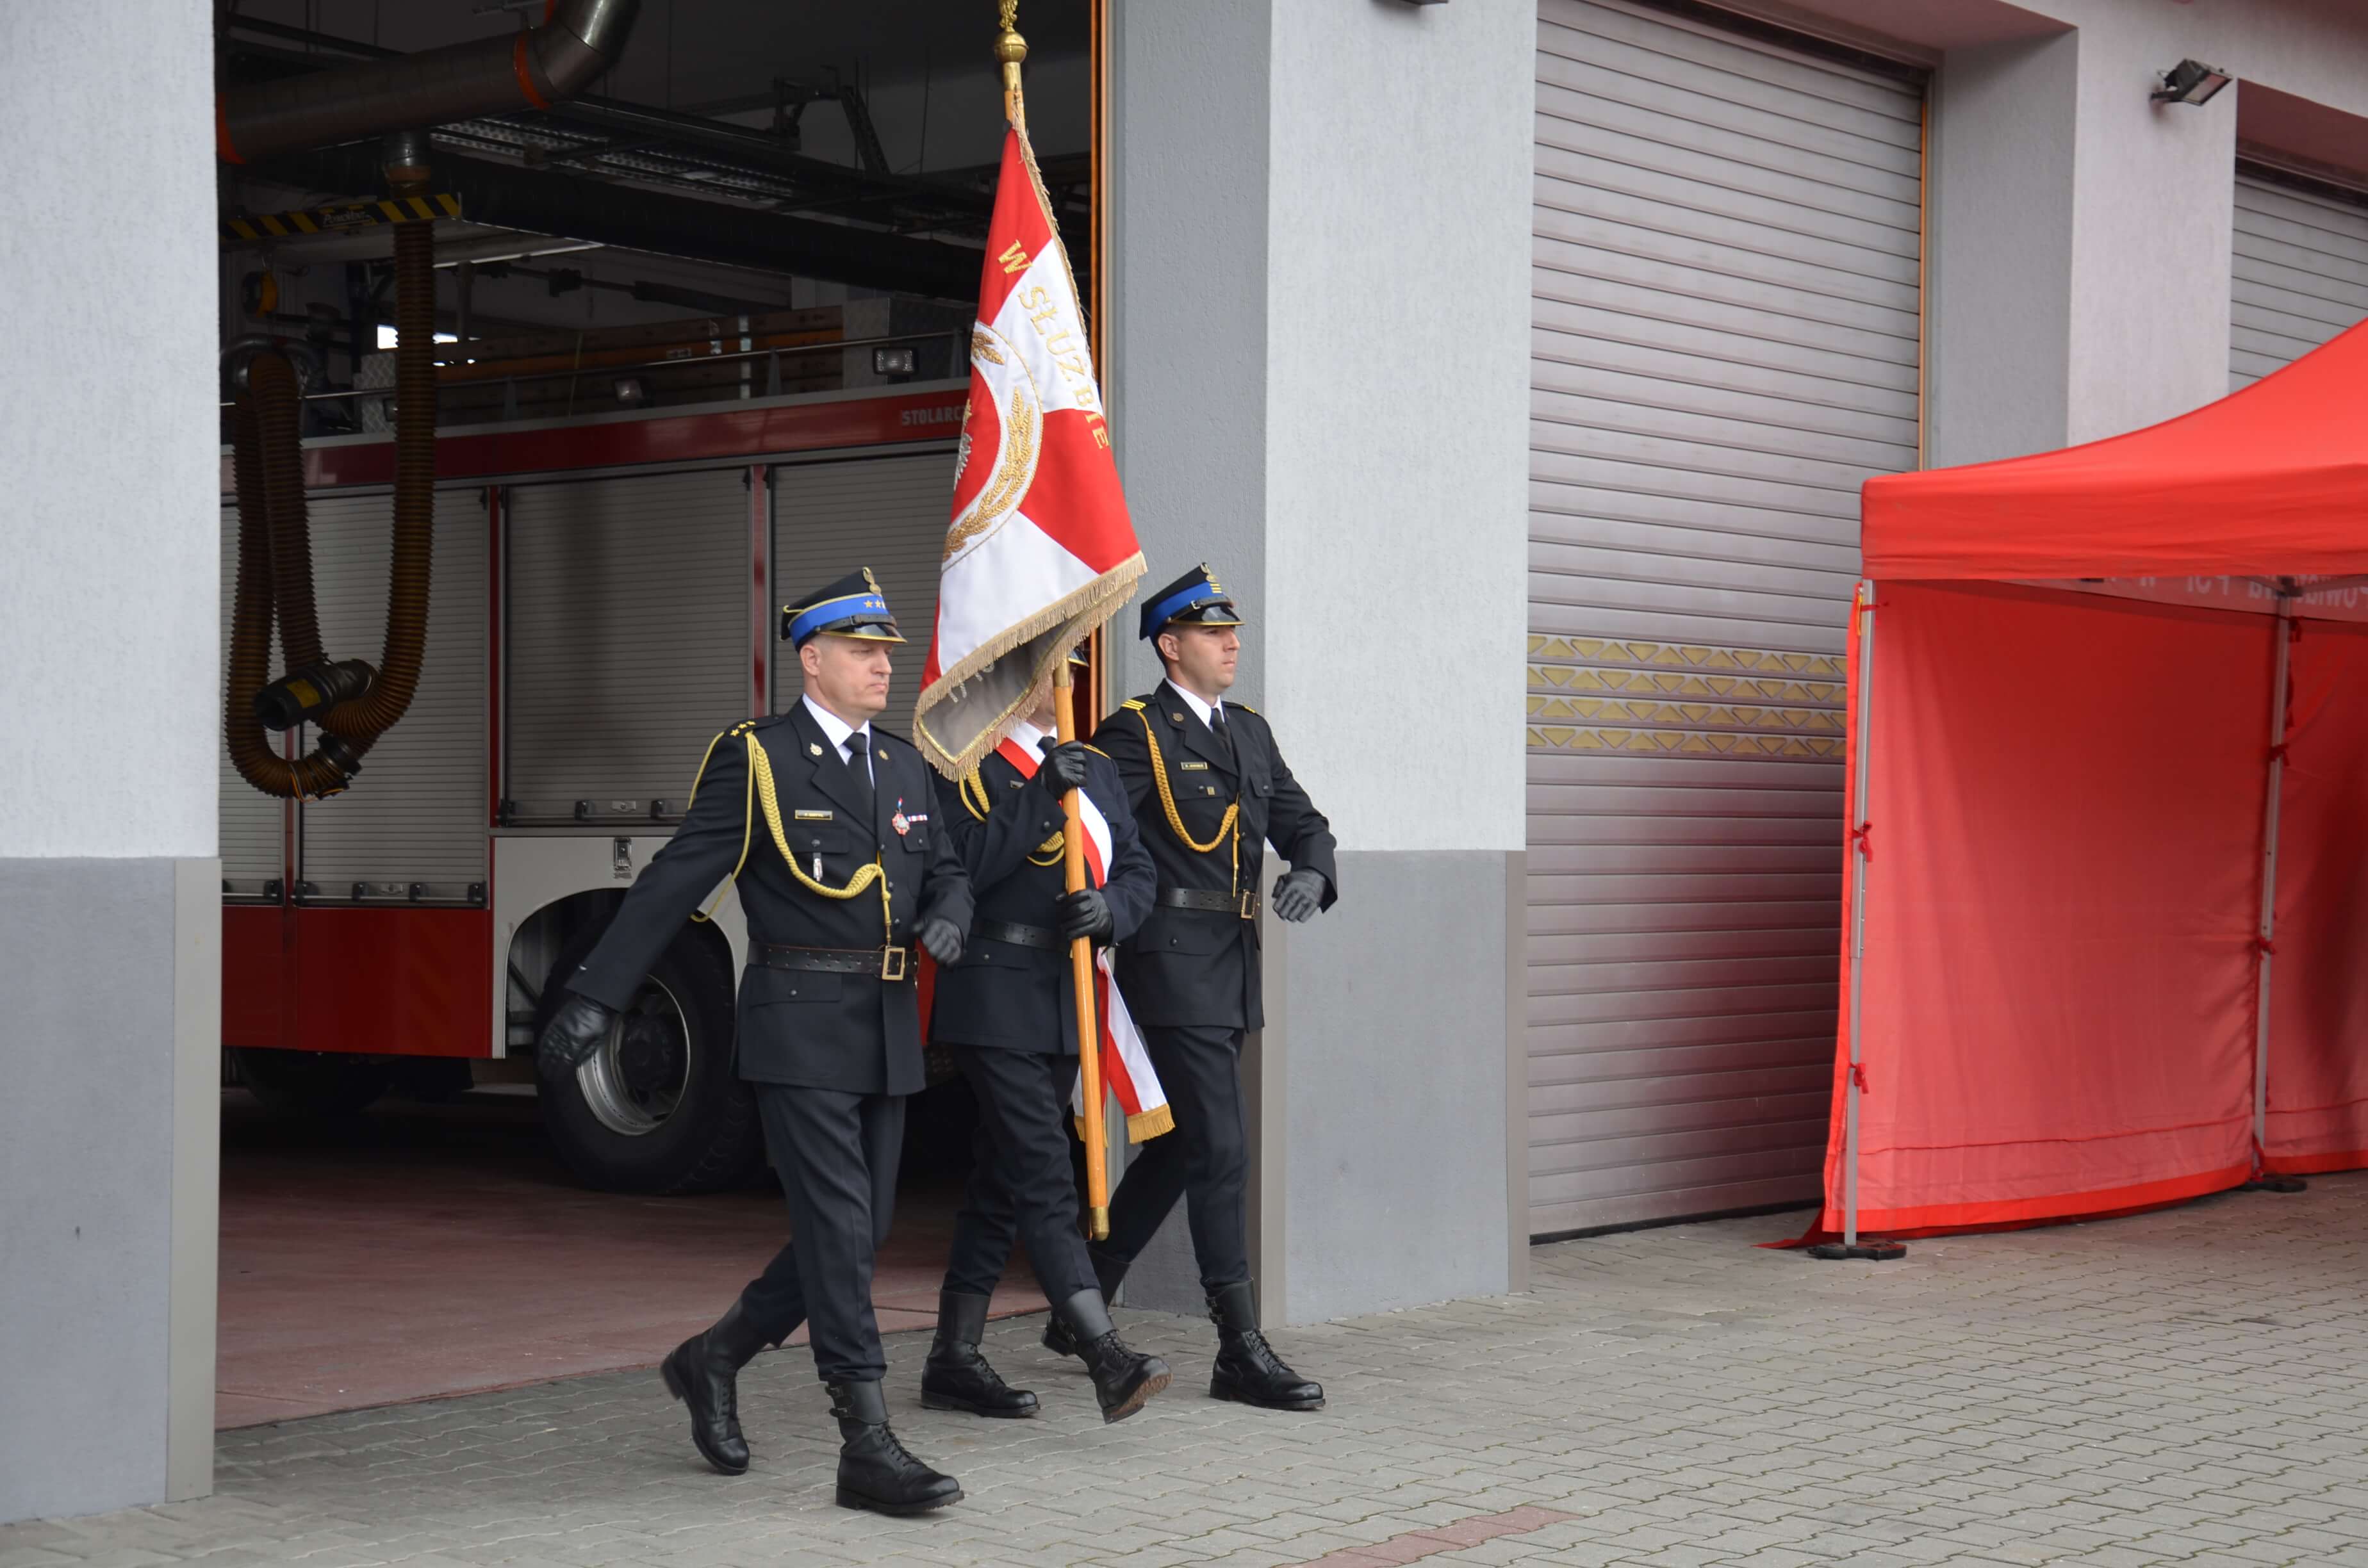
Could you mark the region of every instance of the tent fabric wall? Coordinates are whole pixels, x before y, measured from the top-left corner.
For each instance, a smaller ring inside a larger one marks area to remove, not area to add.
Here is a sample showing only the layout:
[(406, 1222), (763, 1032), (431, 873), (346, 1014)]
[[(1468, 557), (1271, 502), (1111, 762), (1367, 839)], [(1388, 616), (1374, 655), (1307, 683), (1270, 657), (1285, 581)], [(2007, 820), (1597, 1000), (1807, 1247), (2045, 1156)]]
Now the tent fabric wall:
[(2272, 1175), (2368, 1165), (2368, 323), (2221, 401), (2156, 426), (2058, 452), (1869, 480), (1861, 491), (1864, 591), (1874, 593), (1872, 685), (1852, 663), (1848, 749), (1863, 761), (1866, 800), (1844, 848), (1864, 878), (1838, 1059), (1820, 1232), (1928, 1233), (2098, 1215), (2168, 1202)]
[(2368, 630), (2305, 620), (2294, 647), (2282, 801), (2270, 1060), (2263, 1165), (2271, 1173), (2301, 1174), (2368, 1165), (2368, 990), (2358, 983), (2368, 958)]
[[(1871, 731), (1850, 744), (1872, 744), (1861, 1052), (1860, 1229), (1884, 1233), (2019, 1222), (2160, 1202), (2232, 1186), (2249, 1176), (2259, 861), (2276, 622), (2269, 619), (1999, 585), (1879, 584)], [(1834, 1117), (1823, 1231), (1841, 1229), (1841, 1115)]]

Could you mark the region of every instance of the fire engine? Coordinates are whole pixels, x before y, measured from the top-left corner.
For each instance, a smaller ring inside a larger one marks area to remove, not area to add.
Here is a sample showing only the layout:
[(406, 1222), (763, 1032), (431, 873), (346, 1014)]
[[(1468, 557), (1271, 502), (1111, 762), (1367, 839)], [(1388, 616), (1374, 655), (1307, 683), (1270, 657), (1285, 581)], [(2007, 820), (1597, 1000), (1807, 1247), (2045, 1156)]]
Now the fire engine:
[[(350, 1111), (381, 1093), (404, 1062), (529, 1082), (532, 1044), (567, 975), (684, 812), (700, 756), (715, 733), (798, 699), (795, 661), (780, 640), (782, 596), (869, 565), (913, 638), (898, 653), (889, 727), (908, 722), (927, 647), (966, 383), (949, 380), (768, 397), (743, 377), (732, 401), (445, 426), (437, 433), (432, 564), (425, 659), (407, 712), (369, 752), (347, 790), (321, 799), (279, 800), (250, 786), (224, 755), (222, 791), (225, 1043), (237, 1074), (265, 1097)], [(555, 1148), (587, 1184), (620, 1190), (687, 1193), (736, 1183), (762, 1158), (752, 1103), (732, 1071), (734, 989), (746, 937), (735, 900), (726, 895), (709, 924), (689, 924), (657, 964), (607, 1046), (575, 1081), (541, 1096)], [(321, 642), (332, 652), (375, 653), (385, 623), (393, 437), (367, 430), (302, 442)], [(223, 633), (229, 644), (237, 557), (233, 462), (224, 449)], [(300, 724), (276, 743), (292, 759), (318, 738)]]

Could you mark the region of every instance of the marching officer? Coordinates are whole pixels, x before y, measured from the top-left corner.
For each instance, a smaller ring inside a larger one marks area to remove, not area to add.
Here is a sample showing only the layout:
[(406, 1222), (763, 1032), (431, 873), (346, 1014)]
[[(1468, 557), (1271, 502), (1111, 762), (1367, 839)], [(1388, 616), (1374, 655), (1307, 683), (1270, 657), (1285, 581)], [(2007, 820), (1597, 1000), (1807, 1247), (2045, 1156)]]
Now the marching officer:
[[(1131, 936), (1151, 906), (1156, 876), (1113, 767), (1079, 743), (1053, 745), (1055, 696), (1048, 683), (1031, 713), (1002, 745), (960, 780), (938, 779), (939, 812), (971, 878), (978, 909), (962, 960), (937, 972), (931, 1031), (935, 1043), (951, 1046), (981, 1110), (972, 1174), (942, 1287), (939, 1329), (921, 1380), (924, 1406), (1001, 1417), (1034, 1416), (1037, 1396), (1008, 1386), (977, 1348), (990, 1298), (1019, 1233), (1053, 1312), (1086, 1361), (1106, 1424), (1133, 1415), (1171, 1380), (1166, 1362), (1128, 1348), (1113, 1328), (1081, 1235), (1071, 1162), (1070, 1098), (1077, 1070), (1077, 1024), (1070, 945), (1080, 937), (1103, 945)], [(1082, 789), (1090, 862), (1100, 870), (1099, 886), (1065, 892), (1063, 795)]]
[[(1147, 599), (1139, 634), (1154, 642), (1167, 676), (1153, 691), (1128, 700), (1097, 730), (1092, 747), (1113, 761), (1158, 872), (1153, 910), (1120, 953), (1116, 977), (1174, 1111), (1176, 1131), (1144, 1145), (1112, 1198), (1109, 1240), (1089, 1249), (1106, 1298), (1183, 1196), (1197, 1262), (1221, 1342), (1209, 1391), (1212, 1397), (1288, 1411), (1321, 1408), (1323, 1389), (1281, 1363), (1262, 1335), (1247, 1254), (1245, 1201), (1248, 1148), (1238, 1067), (1245, 1030), (1262, 1027), (1258, 915), (1264, 846), (1270, 842), (1292, 867), (1277, 881), (1270, 903), (1278, 917), (1298, 924), (1333, 904), (1337, 892), (1336, 842), (1326, 819), (1293, 778), (1264, 718), (1224, 697), (1235, 679), (1240, 617), (1204, 563)], [(1075, 1337), (1058, 1321), (1045, 1331), (1047, 1347), (1076, 1354)]]
[(864, 569), (783, 610), (803, 675), (803, 698), (784, 715), (736, 724), (712, 744), (684, 822), (632, 886), (602, 938), (566, 986), (571, 994), (541, 1040), (538, 1062), (546, 1078), (575, 1072), (596, 1050), (655, 958), (719, 881), (735, 879), (751, 940), (738, 998), (737, 1073), (753, 1085), (770, 1159), (785, 1190), (793, 1237), (712, 1327), (678, 1346), (662, 1366), (666, 1387), (690, 1409), (694, 1445), (718, 1471), (743, 1473), (750, 1458), (736, 1415), (736, 1371), (804, 1323), (844, 1439), (836, 1482), (838, 1505), (893, 1514), (919, 1513), (960, 1499), (960, 1484), (911, 1456), (889, 1428), (881, 1386), (886, 1364), (870, 1298), (875, 1249), (889, 1232), (907, 1096), (925, 1086), (912, 952), (915, 942), (942, 964), (958, 960), (972, 913), (971, 889), (951, 839), (932, 819), (931, 773), (910, 745), (871, 727), (889, 698), (890, 646), (904, 641), (875, 579)]

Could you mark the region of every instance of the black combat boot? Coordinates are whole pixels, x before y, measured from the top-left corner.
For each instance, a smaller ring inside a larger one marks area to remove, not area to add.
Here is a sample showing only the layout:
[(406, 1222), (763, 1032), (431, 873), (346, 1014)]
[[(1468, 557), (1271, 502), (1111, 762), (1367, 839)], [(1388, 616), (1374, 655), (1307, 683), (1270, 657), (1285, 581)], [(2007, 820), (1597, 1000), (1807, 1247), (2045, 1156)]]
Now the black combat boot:
[(751, 1458), (736, 1416), (736, 1373), (763, 1347), (764, 1340), (750, 1326), (737, 1301), (712, 1328), (680, 1344), (661, 1365), (662, 1377), (668, 1391), (689, 1408), (693, 1442), (709, 1463), (721, 1473), (737, 1475), (747, 1471)]
[(836, 1502), (841, 1506), (901, 1516), (922, 1513), (959, 1501), (962, 1494), (957, 1480), (935, 1471), (909, 1453), (889, 1427), (882, 1385), (877, 1381), (826, 1384), (844, 1441), (837, 1472)]
[(1010, 1388), (978, 1349), (990, 1300), (985, 1296), (941, 1290), (939, 1325), (921, 1379), (921, 1403), (927, 1409), (962, 1411), (983, 1416), (1008, 1418), (1031, 1417), (1038, 1414), (1039, 1401), (1032, 1392)]
[[(1087, 1244), (1088, 1257), (1099, 1286), (1099, 1293), (1105, 1306), (1112, 1301), (1130, 1266), (1106, 1256), (1099, 1249)], [(1044, 1347), (1059, 1354), (1083, 1358), (1085, 1353), (1068, 1326), (1055, 1310), (1041, 1339)]]
[(1220, 1288), (1209, 1295), (1211, 1314), (1220, 1332), (1220, 1348), (1212, 1370), (1211, 1397), (1273, 1409), (1308, 1411), (1323, 1408), (1325, 1401), (1321, 1384), (1303, 1379), (1276, 1357), (1259, 1329), (1254, 1284), (1244, 1282)]
[(1122, 1342), (1111, 1324), (1101, 1294), (1089, 1289), (1076, 1292), (1053, 1309), (1056, 1320), (1064, 1326), (1073, 1342), (1083, 1346), (1082, 1357), (1094, 1383), (1105, 1423), (1116, 1423), (1140, 1411), (1148, 1400), (1167, 1388), (1172, 1377), (1168, 1366), (1158, 1357), (1133, 1351)]

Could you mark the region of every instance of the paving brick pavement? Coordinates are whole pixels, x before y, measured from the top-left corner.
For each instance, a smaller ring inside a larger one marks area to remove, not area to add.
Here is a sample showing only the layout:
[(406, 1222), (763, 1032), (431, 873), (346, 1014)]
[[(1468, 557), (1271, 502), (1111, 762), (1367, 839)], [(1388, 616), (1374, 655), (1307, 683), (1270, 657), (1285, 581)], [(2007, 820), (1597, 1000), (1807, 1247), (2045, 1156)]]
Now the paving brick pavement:
[(1798, 1227), (1799, 1216), (1726, 1221), (1536, 1248), (1530, 1294), (1395, 1312), (1283, 1333), (1287, 1357), (1327, 1385), (1331, 1407), (1313, 1415), (1258, 1413), (1201, 1397), (1212, 1340), (1205, 1322), (1121, 1312), (1128, 1334), (1177, 1365), (1178, 1387), (1131, 1423), (1102, 1428), (1083, 1378), (1034, 1346), (1041, 1318), (996, 1324), (989, 1349), (1003, 1370), (1047, 1398), (1036, 1422), (985, 1422), (917, 1409), (922, 1336), (892, 1339), (891, 1405), (910, 1445), (962, 1477), (968, 1500), (928, 1519), (890, 1521), (831, 1506), (833, 1437), (803, 1351), (762, 1357), (743, 1382), (756, 1467), (740, 1479), (713, 1476), (691, 1454), (678, 1409), (648, 1373), (604, 1374), (502, 1392), (308, 1419), (223, 1434), (217, 1496), (189, 1504), (0, 1528), (0, 1568), (226, 1568), (266, 1563), (323, 1568), (775, 1568), (783, 1564), (1064, 1564), (1381, 1567), (1382, 1563), (1905, 1568), (1925, 1564), (2368, 1564), (2368, 1176), (2331, 1176), (2300, 1196), (2236, 1195), (2108, 1223), (1919, 1243), (1897, 1264), (1822, 1264), (1748, 1245)]

